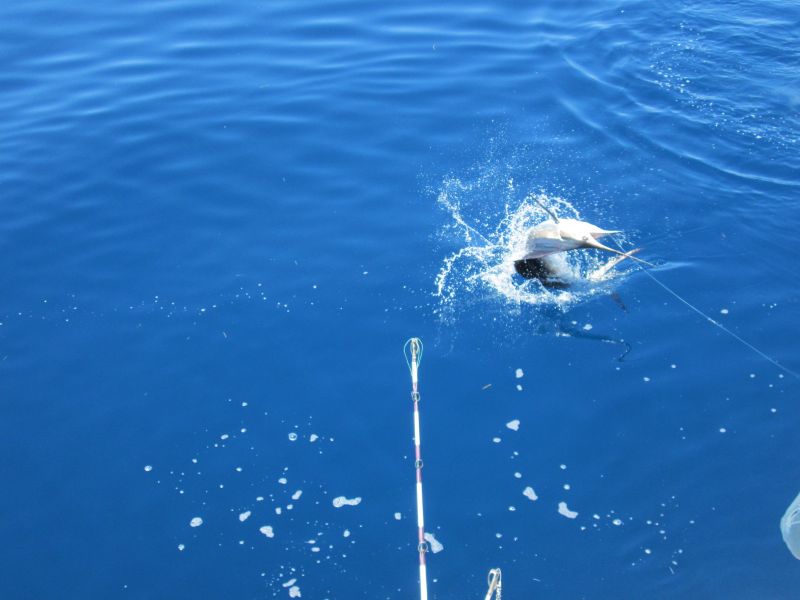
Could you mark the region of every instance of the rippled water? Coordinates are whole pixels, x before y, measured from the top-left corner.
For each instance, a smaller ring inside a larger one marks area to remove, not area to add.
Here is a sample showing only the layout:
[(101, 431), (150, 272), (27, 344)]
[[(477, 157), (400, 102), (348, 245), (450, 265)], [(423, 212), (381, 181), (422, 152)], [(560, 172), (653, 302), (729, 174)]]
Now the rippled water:
[[(624, 230), (624, 240), (657, 266), (656, 277), (711, 317), (791, 370), (800, 370), (793, 333), (799, 317), (795, 252), (800, 182), (799, 7), (788, 2), (678, 2), (377, 4), (361, 2), (164, 2), (55, 4), (46, 0), (0, 4), (0, 397), (2, 598), (287, 598), (295, 585), (304, 598), (414, 598), (417, 584), (410, 401), (401, 344), (413, 334), (426, 342), (421, 374), (427, 525), (444, 549), (428, 558), (433, 598), (483, 597), (487, 569), (501, 566), (508, 598), (792, 598), (800, 584), (800, 566), (782, 543), (778, 521), (800, 488), (796, 434), (798, 381), (687, 308), (631, 263), (602, 284), (548, 296), (510, 276), (510, 250), (525, 218), (538, 215), (527, 199), (540, 195), (602, 227)], [(445, 289), (438, 286), (449, 256), (480, 246), (450, 272)], [(453, 211), (486, 239), (468, 238)], [(579, 273), (600, 257), (572, 256)]]

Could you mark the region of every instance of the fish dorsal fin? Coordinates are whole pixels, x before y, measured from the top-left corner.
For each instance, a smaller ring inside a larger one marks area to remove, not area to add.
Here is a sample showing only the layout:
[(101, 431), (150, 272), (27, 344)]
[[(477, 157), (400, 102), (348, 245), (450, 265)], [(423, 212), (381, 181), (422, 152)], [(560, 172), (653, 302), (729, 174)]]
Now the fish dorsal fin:
[(530, 231), (528, 238), (529, 242), (534, 239), (542, 238), (551, 239), (561, 239), (561, 229), (559, 224), (551, 220), (547, 220), (535, 225)]

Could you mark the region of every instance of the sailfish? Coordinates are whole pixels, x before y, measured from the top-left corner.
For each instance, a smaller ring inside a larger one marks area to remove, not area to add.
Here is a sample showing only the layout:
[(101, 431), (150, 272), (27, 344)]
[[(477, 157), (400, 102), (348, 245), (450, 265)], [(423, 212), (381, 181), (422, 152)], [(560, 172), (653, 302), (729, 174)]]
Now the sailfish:
[(601, 279), (609, 271), (622, 261), (628, 258), (652, 266), (649, 262), (633, 257), (641, 248), (625, 252), (610, 247), (598, 241), (602, 237), (621, 232), (612, 230), (606, 230), (590, 223), (574, 219), (559, 219), (548, 210), (551, 218), (531, 228), (526, 241), (525, 254), (514, 262), (515, 271), (526, 279), (538, 279), (545, 287), (560, 288), (569, 287), (563, 276), (563, 262), (555, 258), (558, 254), (576, 249), (598, 249), (618, 255), (590, 274), (587, 278), (594, 281)]

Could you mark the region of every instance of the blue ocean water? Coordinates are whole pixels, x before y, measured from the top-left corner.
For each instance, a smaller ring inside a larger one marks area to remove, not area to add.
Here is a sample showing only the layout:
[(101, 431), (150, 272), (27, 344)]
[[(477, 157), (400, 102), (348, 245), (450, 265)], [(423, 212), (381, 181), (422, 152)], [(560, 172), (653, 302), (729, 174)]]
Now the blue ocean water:
[[(426, 524), (445, 549), (428, 557), (432, 598), (483, 597), (487, 569), (501, 566), (507, 598), (793, 598), (800, 584), (800, 566), (782, 543), (777, 521), (800, 489), (798, 381), (689, 309), (632, 264), (608, 281), (563, 293), (528, 286), (502, 270), (531, 194), (602, 227), (624, 230), (624, 244), (639, 246), (658, 280), (790, 370), (800, 370), (794, 335), (799, 317), (795, 253), (800, 183), (799, 7), (791, 2), (477, 2), (380, 4), (359, 1), (62, 3), (36, 0), (0, 3), (0, 447), (2, 451), (0, 594), (3, 598), (290, 598), (414, 598), (418, 592), (410, 383), (401, 347), (414, 334), (425, 342), (421, 375)], [(339, 496), (362, 499), (358, 506), (332, 506)]]

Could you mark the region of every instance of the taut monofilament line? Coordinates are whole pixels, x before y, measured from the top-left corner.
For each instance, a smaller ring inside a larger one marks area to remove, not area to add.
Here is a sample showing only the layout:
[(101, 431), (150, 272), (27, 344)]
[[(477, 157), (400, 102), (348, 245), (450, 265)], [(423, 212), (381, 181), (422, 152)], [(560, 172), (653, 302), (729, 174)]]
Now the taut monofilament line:
[[(780, 370), (792, 376), (797, 379), (800, 379), (800, 373), (791, 369), (726, 327), (680, 295), (656, 277), (648, 269), (640, 268), (645, 274), (658, 285), (690, 309), (702, 317), (708, 322), (722, 331), (772, 364)], [(611, 237), (623, 253), (624, 249), (616, 237)]]

